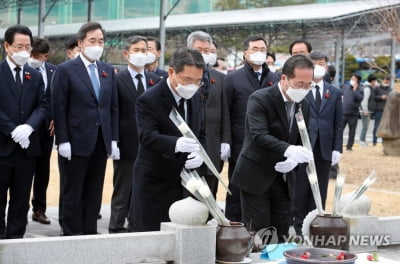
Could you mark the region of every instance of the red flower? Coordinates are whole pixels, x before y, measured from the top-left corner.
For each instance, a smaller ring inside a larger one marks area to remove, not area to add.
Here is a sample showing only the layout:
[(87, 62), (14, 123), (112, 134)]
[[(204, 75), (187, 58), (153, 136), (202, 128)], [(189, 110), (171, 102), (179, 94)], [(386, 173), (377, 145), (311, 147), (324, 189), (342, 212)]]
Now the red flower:
[(107, 77), (108, 75), (108, 73), (104, 71), (102, 71), (102, 75), (101, 73), (102, 77)]
[(151, 79), (149, 79), (149, 85), (154, 85), (156, 83)]
[(209, 81), (213, 84), (216, 83), (216, 80), (214, 78)]
[(269, 83), (268, 81), (268, 87), (273, 85), (274, 84), (270, 81)]
[(344, 260), (345, 258), (345, 254), (346, 253), (342, 252), (336, 257), (336, 260)]
[(24, 78), (27, 80), (31, 80), (31, 77), (30, 72), (25, 72), (25, 74)]
[(324, 95), (324, 97), (328, 99), (329, 97), (330, 99), (330, 92), (331, 91), (327, 90)]

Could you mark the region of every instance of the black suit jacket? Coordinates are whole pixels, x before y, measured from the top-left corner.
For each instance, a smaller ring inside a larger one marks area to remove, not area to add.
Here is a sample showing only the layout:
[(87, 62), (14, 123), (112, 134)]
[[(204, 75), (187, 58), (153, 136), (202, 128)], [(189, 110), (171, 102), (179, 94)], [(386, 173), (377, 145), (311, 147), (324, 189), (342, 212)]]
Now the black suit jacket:
[(90, 156), (94, 149), (96, 144), (99, 127), (101, 127), (104, 143), (108, 154), (111, 154), (111, 140), (118, 141), (118, 98), (114, 70), (112, 66), (100, 61), (96, 61), (100, 85), (100, 95), (99, 100), (97, 100), (89, 75), (81, 58), (79, 57), (65, 62), (58, 66), (52, 83), (54, 120), (56, 140), (56, 144), (71, 142), (72, 155), (86, 156)]
[(37, 131), (47, 114), (48, 108), (44, 91), (44, 84), (41, 74), (36, 70), (25, 64), (22, 69), (23, 75), (23, 86), (20, 100), (15, 93), (15, 82), (14, 75), (5, 59), (0, 64), (0, 151), (0, 156), (6, 156), (10, 155), (18, 144), (14, 142), (10, 134), (19, 125), (24, 124), (28, 124), (35, 130), (30, 136), (30, 145), (25, 151), (28, 156), (38, 156), (41, 152), (39, 138)]
[(47, 87), (45, 91), (46, 97), (47, 103), (48, 101), (49, 110), (44, 122), (43, 128), (47, 131), (50, 124), (50, 121), (53, 120), (53, 112), (51, 100), (52, 100), (51, 86), (51, 82), (53, 77), (53, 75), (56, 69), (56, 66), (50, 63), (46, 62), (45, 63), (45, 67), (47, 78)]
[[(265, 192), (270, 188), (276, 177), (282, 177), (282, 174), (275, 171), (274, 167), (276, 163), (285, 160), (283, 154), (290, 145), (301, 145), (301, 139), (299, 135), (297, 124), (294, 119), (290, 133), (284, 101), (277, 83), (274, 86), (256, 91), (249, 97), (246, 115), (245, 130), (245, 140), (232, 176), (232, 183), (242, 190), (251, 194), (259, 195)], [(293, 195), (295, 178), (294, 175), (288, 175), (287, 180), (290, 196)], [(306, 121), (308, 120), (309, 112), (309, 108), (307, 102), (303, 99), (301, 106)], [(296, 109), (300, 108), (300, 104), (296, 104)], [(294, 174), (293, 170), (290, 174)]]
[[(147, 91), (139, 97), (136, 103), (137, 123), (140, 143), (138, 155), (134, 167), (134, 184), (133, 196), (135, 225), (138, 231), (142, 231), (159, 230), (161, 221), (169, 221), (168, 210), (170, 205), (174, 202), (183, 198), (183, 188), (181, 184), (180, 173), (187, 158), (187, 153), (175, 153), (176, 140), (182, 135), (170, 119), (169, 115), (173, 107), (177, 108), (176, 102), (167, 84), (167, 79), (163, 79), (155, 86)], [(204, 141), (205, 136), (202, 128), (201, 111), (201, 103), (200, 94), (196, 93), (187, 103), (189, 126), (200, 141)]]
[(263, 68), (263, 73), (259, 82), (256, 74), (250, 66), (246, 63), (243, 67), (230, 73), (225, 77), (224, 84), (224, 102), (229, 112), (229, 123), (224, 122), (224, 125), (229, 124), (230, 127), (227, 129), (231, 131), (231, 143), (231, 155), (231, 160), (236, 161), (237, 158), (242, 147), (245, 131), (245, 116), (248, 98), (255, 91), (263, 87), (268, 87), (279, 81), (279, 77), (275, 74), (269, 71), (269, 69), (264, 63)]
[[(129, 71), (126, 69), (116, 75), (118, 93), (119, 113), (119, 146), (121, 159), (135, 159), (137, 155), (139, 142), (138, 141), (138, 136), (136, 122), (136, 116), (135, 105), (136, 101), (139, 96)], [(146, 86), (148, 90), (161, 80), (160, 78), (152, 72), (145, 71)]]

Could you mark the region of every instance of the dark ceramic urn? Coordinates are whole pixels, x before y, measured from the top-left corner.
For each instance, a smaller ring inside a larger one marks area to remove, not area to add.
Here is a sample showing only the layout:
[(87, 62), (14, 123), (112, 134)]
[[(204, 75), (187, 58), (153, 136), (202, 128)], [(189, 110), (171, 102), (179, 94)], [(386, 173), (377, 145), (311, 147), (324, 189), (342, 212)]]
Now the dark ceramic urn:
[(323, 215), (317, 215), (315, 219), (311, 222), (310, 227), (310, 238), (312, 243), (314, 247), (323, 248), (327, 248), (345, 250), (347, 246), (349, 238), (349, 229), (347, 224), (344, 220), (342, 216), (333, 216), (329, 214)]
[(216, 240), (216, 258), (218, 261), (231, 262), (239, 262), (243, 261), (246, 256), (249, 252), (251, 248), (251, 237), (249, 233), (242, 223), (236, 222), (230, 222), (230, 225), (220, 225), (217, 227)]

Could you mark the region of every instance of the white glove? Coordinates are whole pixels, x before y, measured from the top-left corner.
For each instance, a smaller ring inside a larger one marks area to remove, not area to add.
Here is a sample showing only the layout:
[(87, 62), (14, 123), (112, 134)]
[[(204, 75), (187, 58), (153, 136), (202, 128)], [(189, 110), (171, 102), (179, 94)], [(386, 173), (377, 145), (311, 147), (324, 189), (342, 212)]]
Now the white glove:
[(332, 150), (332, 155), (331, 166), (338, 164), (341, 158), (341, 153), (338, 151), (334, 150), (333, 152)]
[(67, 160), (71, 160), (71, 144), (68, 142), (64, 143), (59, 144), (58, 149), (59, 155), (63, 157), (69, 159)]
[(33, 131), (33, 129), (30, 125), (26, 124), (24, 124), (17, 126), (11, 133), (12, 138), (16, 143), (20, 143), (27, 140)]
[(20, 145), (22, 149), (27, 149), (29, 147), (30, 143), (30, 141), (28, 137), (26, 140), (23, 140), (19, 142)]
[(203, 160), (199, 153), (200, 152), (193, 152), (189, 154), (187, 158), (188, 158), (185, 163), (185, 168), (188, 169), (193, 169), (197, 168), (201, 166), (203, 162)]
[(276, 164), (274, 168), (277, 172), (284, 173), (286, 173), (292, 171), (298, 164), (299, 163), (290, 158), (288, 158), (284, 161), (280, 162), (276, 163)]
[(284, 154), (284, 157), (290, 158), (299, 163), (308, 163), (315, 158), (313, 158), (313, 153), (305, 147), (301, 146), (290, 145), (286, 150)]
[(117, 141), (112, 141), (111, 144), (111, 155), (108, 157), (114, 160), (119, 160), (120, 158), (120, 151), (117, 144)]
[(187, 152), (189, 153), (194, 152), (198, 152), (200, 151), (200, 147), (196, 140), (189, 138), (185, 137), (181, 137), (177, 140), (175, 148), (175, 152)]
[(220, 154), (221, 160), (225, 161), (229, 161), (228, 160), (231, 154), (230, 151), (230, 145), (227, 143), (221, 143), (221, 149)]

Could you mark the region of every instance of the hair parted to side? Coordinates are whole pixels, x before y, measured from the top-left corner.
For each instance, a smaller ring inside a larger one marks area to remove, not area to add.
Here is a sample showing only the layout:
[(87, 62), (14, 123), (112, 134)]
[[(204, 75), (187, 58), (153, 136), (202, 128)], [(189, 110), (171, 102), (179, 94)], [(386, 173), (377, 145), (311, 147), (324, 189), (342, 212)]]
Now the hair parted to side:
[(100, 23), (96, 22), (86, 22), (88, 23), (83, 24), (77, 33), (77, 40), (83, 40), (86, 36), (89, 31), (91, 31), (99, 29), (102, 31), (104, 39), (105, 37), (105, 31), (102, 27)]
[(32, 49), (31, 54), (48, 54), (50, 49), (50, 46), (48, 41), (44, 39), (40, 38), (36, 38), (38, 39), (34, 39), (32, 45)]
[(170, 67), (174, 68), (176, 73), (183, 71), (185, 65), (192, 66), (196, 66), (194, 67), (204, 69), (205, 67), (205, 63), (202, 55), (199, 51), (191, 49), (185, 48), (181, 48), (176, 51), (175, 51), (170, 60)]
[(154, 41), (156, 45), (154, 46), (156, 46), (156, 50), (159, 51), (161, 50), (161, 44), (159, 40), (153, 37), (146, 37), (147, 41), (147, 42)]
[(268, 48), (268, 46), (266, 41), (263, 37), (259, 36), (250, 36), (246, 38), (243, 43), (243, 49), (246, 50), (249, 48), (249, 43), (252, 42), (262, 40)]
[(289, 49), (289, 54), (292, 55), (292, 50), (294, 45), (302, 43), (305, 44), (308, 52), (309, 54), (312, 50), (312, 47), (310, 43), (305, 40), (298, 40), (294, 41), (290, 44)]
[(141, 41), (144, 41), (146, 44), (146, 48), (147, 46), (148, 40), (147, 38), (142, 36), (137, 35), (135, 36), (131, 36), (127, 38), (124, 45), (124, 49), (128, 51), (131, 45), (135, 44)]
[(282, 74), (286, 75), (289, 78), (295, 78), (295, 69), (314, 69), (314, 65), (311, 59), (307, 56), (302, 54), (298, 54), (291, 57), (284, 63), (282, 70)]
[(187, 48), (191, 49), (193, 45), (194, 41), (203, 41), (211, 43), (209, 44), (213, 43), (212, 37), (207, 33), (202, 31), (196, 31), (189, 34), (189, 36), (187, 38)]
[(32, 33), (30, 29), (26, 26), (22, 25), (18, 24), (20, 25), (14, 25), (9, 27), (5, 32), (4, 37), (4, 41), (12, 45), (14, 41), (15, 34), (20, 33), (18, 34), (28, 35), (31, 43), (33, 42)]

